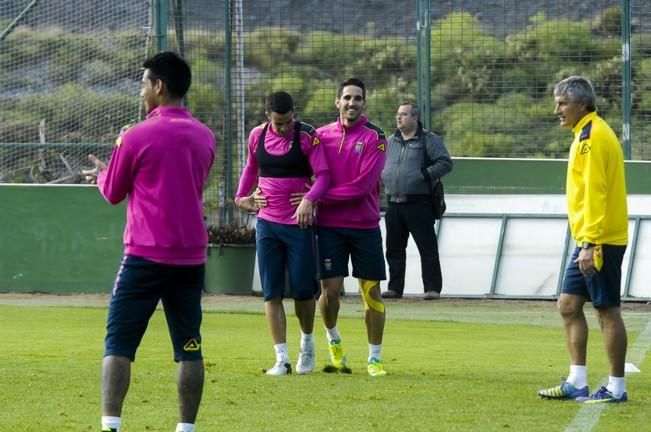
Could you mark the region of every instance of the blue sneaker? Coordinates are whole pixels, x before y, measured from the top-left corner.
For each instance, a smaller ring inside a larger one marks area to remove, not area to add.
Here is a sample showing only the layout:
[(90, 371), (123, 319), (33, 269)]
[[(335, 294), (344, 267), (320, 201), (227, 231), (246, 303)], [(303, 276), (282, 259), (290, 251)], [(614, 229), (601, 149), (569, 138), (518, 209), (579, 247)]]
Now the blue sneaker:
[(613, 395), (605, 386), (601, 386), (598, 391), (581, 401), (586, 404), (609, 403), (618, 403), (627, 402), (627, 393), (625, 392), (618, 398)]
[(538, 391), (538, 396), (545, 399), (566, 400), (576, 400), (580, 398), (587, 398), (589, 394), (589, 389), (587, 385), (584, 387), (579, 389), (565, 380), (558, 386)]

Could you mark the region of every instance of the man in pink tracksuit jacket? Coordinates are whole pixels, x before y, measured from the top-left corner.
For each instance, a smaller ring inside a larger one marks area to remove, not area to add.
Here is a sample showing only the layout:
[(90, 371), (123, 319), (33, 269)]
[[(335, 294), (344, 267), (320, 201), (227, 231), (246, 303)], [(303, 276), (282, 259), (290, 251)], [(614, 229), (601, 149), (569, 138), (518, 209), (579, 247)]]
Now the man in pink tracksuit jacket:
[(102, 194), (109, 203), (116, 204), (127, 198), (127, 220), (124, 236), (124, 255), (113, 289), (109, 310), (102, 376), (102, 431), (120, 432), (122, 406), (129, 386), (131, 365), (150, 318), (160, 299), (164, 307), (174, 351), (174, 359), (178, 364), (178, 395), (180, 407), (180, 421), (177, 425), (176, 432), (193, 432), (203, 388), (204, 368), (201, 350), (201, 298), (204, 287), (204, 268), (206, 256), (207, 234), (203, 218), (202, 194), (215, 154), (215, 138), (210, 129), (194, 118), (181, 102), (191, 84), (191, 70), (184, 60), (172, 52), (162, 52), (145, 61), (141, 93), (148, 112), (147, 119), (125, 131), (119, 136), (108, 166), (93, 156), (88, 156), (97, 168), (87, 174), (97, 174), (97, 183)]
[[(300, 374), (313, 372), (315, 362), (313, 334), (315, 310), (316, 279), (315, 248), (313, 242), (313, 207), (327, 188), (329, 183), (328, 166), (319, 140), (313, 127), (294, 119), (294, 101), (288, 93), (280, 91), (271, 94), (267, 99), (265, 113), (269, 121), (253, 129), (250, 134), (247, 164), (243, 170), (235, 200), (236, 204), (245, 211), (257, 211), (256, 247), (267, 321), (273, 339), (276, 362), (266, 373), (272, 376), (282, 376), (290, 374), (292, 370), (286, 339), (286, 316), (283, 304), (286, 272), (289, 277), (290, 294), (294, 301), (295, 312), (301, 328), (300, 352), (295, 370)], [(264, 196), (263, 205), (250, 194), (256, 182), (260, 195)], [(293, 203), (290, 198), (295, 192), (306, 193), (299, 202)], [(311, 184), (311, 188), (307, 191), (307, 184)], [(316, 179), (312, 185), (312, 175)]]
[(365, 317), (369, 347), (367, 370), (370, 376), (381, 376), (386, 374), (381, 361), (381, 351), (385, 317), (385, 312), (380, 293), (380, 280), (386, 279), (380, 224), (380, 177), (385, 161), (386, 139), (382, 130), (363, 116), (366, 100), (365, 84), (360, 79), (350, 78), (339, 85), (335, 102), (340, 114), (338, 121), (317, 129), (330, 169), (330, 188), (322, 197), (318, 208), (319, 244), (322, 289), (319, 305), (326, 329), (329, 345), (330, 362), (325, 371), (349, 371), (337, 325), (340, 293), (342, 289), (344, 277), (348, 276), (348, 260), (352, 260), (353, 274), (359, 281), (359, 287), (365, 306)]

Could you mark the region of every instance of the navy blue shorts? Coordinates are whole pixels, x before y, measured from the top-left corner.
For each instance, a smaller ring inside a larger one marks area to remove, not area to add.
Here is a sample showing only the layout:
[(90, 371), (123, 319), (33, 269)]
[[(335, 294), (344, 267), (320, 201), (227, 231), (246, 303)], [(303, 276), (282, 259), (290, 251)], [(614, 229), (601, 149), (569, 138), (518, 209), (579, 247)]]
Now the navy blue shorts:
[(335, 277), (348, 276), (348, 264), (350, 256), (353, 268), (353, 277), (368, 280), (386, 280), (386, 273), (380, 228), (369, 229), (328, 228), (320, 227), (318, 232), (321, 279), (326, 279)]
[(603, 263), (601, 270), (590, 277), (585, 277), (580, 271), (579, 266), (575, 261), (580, 253), (580, 248), (576, 247), (570, 259), (565, 272), (562, 286), (561, 293), (577, 295), (586, 298), (592, 302), (594, 308), (609, 307), (620, 307), (621, 269), (626, 246), (602, 245)]
[(204, 289), (205, 265), (180, 266), (159, 264), (140, 257), (124, 256), (117, 275), (109, 308), (104, 356), (118, 355), (128, 357), (131, 361), (135, 361), (135, 354), (145, 332), (150, 318), (153, 314), (160, 299), (166, 316), (168, 327), (173, 346), (175, 361), (202, 360), (200, 327), (202, 319), (201, 299)]
[(286, 275), (288, 276), (291, 296), (294, 300), (302, 301), (314, 298), (317, 286), (316, 279), (315, 246), (312, 228), (303, 229), (295, 225), (279, 224), (258, 218), (256, 230), (256, 244), (258, 263), (263, 293), (265, 302), (275, 297), (283, 298), (285, 293)]

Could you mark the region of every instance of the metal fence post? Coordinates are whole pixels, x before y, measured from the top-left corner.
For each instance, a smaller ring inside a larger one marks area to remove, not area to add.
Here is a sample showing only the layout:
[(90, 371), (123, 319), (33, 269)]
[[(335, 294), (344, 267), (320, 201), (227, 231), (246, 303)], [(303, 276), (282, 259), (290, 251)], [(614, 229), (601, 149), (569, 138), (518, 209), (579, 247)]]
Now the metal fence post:
[(224, 85), (225, 101), (224, 114), (225, 118), (224, 141), (226, 162), (225, 160), (224, 188), (224, 192), (220, 206), (222, 210), (222, 222), (231, 223), (233, 216), (233, 210), (231, 206), (227, 204), (228, 199), (233, 196), (233, 181), (232, 177), (233, 167), (232, 161), (233, 155), (232, 144), (233, 144), (232, 121), (233, 116), (232, 107), (233, 100), (232, 89), (232, 80), (231, 76), (232, 68), (232, 46), (231, 23), (231, 0), (224, 1), (225, 9), (224, 15), (225, 19), (224, 31), (225, 43), (224, 64), (225, 72), (225, 87)]
[(631, 73), (631, 9), (630, 0), (621, 0), (622, 12), (621, 16), (622, 38), (622, 127), (624, 158), (629, 161), (632, 157), (631, 146), (631, 119), (632, 113), (631, 90), (631, 82), (632, 78)]
[(153, 4), (154, 40), (156, 52), (160, 52), (168, 50), (168, 15), (169, 5), (168, 0), (155, 0)]
[(421, 120), (425, 129), (430, 129), (431, 117), (431, 85), (430, 81), (431, 53), (431, 0), (416, 0), (417, 30), (417, 70), (418, 92), (418, 103), (421, 110)]

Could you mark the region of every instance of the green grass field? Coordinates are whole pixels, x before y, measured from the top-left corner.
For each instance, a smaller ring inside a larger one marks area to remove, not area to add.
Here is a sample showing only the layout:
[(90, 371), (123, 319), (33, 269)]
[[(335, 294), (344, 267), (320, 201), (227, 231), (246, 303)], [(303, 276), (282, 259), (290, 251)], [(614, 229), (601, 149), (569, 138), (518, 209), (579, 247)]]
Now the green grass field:
[[(592, 409), (576, 403), (538, 400), (536, 389), (557, 384), (566, 371), (568, 362), (560, 320), (553, 302), (479, 301), (445, 300), (432, 303), (406, 300), (387, 302), (387, 318), (383, 354), (387, 377), (371, 378), (365, 372), (367, 347), (359, 297), (345, 297), (339, 325), (353, 372), (350, 376), (316, 373), (275, 378), (265, 376), (261, 370), (273, 365), (274, 353), (262, 312), (262, 299), (245, 297), (208, 297), (204, 303), (203, 346), (207, 368), (205, 390), (197, 424), (198, 432), (219, 431), (566, 431), (651, 431), (651, 367), (648, 331), (638, 340), (651, 319), (651, 305), (625, 306), (631, 354), (639, 357), (636, 364), (643, 372), (629, 375), (627, 382), (630, 403)], [(0, 432), (99, 431), (100, 373), (107, 299), (100, 296), (33, 296), (0, 294)], [(155, 313), (132, 369), (132, 382), (123, 413), (123, 432), (173, 431), (177, 420), (175, 366), (162, 312)], [(592, 317), (589, 353), (589, 379), (592, 390), (607, 377), (607, 365), (600, 333)], [(297, 356), (299, 333), (295, 317), (288, 316), (288, 341), (293, 362)], [(324, 366), (327, 357), (324, 332), (318, 317), (316, 333), (317, 364)], [(293, 312), (290, 302), (285, 309)]]

